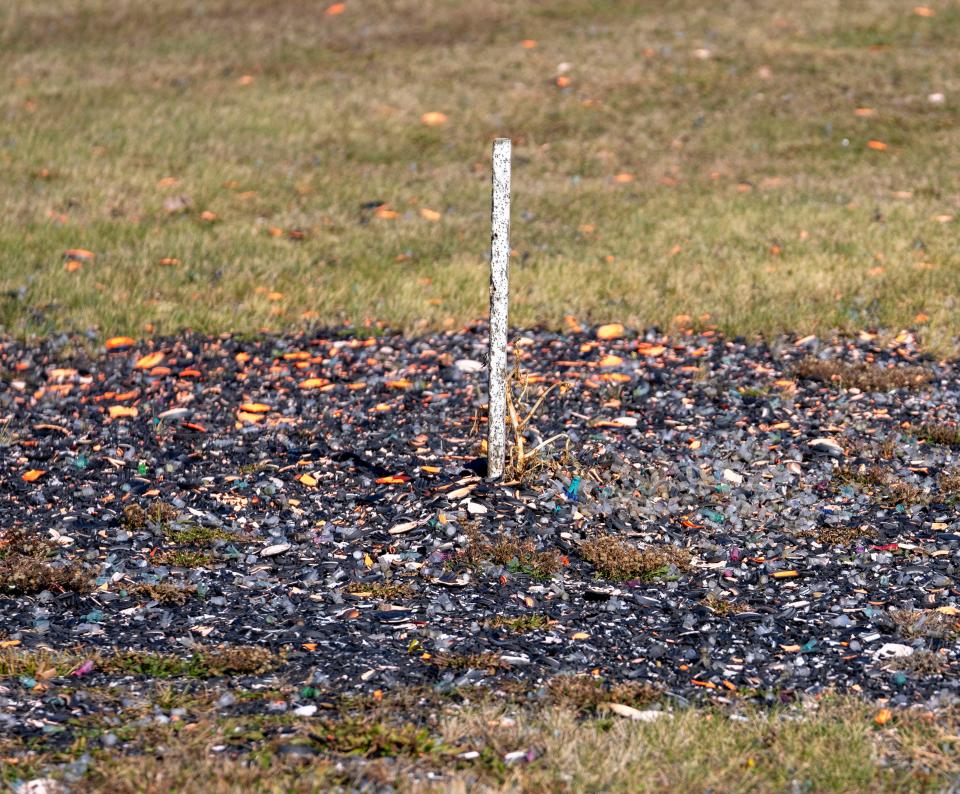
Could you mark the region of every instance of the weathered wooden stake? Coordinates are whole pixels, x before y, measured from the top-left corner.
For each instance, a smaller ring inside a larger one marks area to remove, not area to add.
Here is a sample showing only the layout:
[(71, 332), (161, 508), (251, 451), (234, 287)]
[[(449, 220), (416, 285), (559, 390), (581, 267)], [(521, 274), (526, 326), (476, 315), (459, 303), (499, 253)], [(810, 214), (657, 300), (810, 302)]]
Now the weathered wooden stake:
[(496, 479), (503, 475), (505, 459), (506, 424), (506, 395), (510, 244), (509, 240), (510, 222), (511, 140), (500, 137), (493, 142), (492, 176), (490, 311), (488, 393), (488, 479)]

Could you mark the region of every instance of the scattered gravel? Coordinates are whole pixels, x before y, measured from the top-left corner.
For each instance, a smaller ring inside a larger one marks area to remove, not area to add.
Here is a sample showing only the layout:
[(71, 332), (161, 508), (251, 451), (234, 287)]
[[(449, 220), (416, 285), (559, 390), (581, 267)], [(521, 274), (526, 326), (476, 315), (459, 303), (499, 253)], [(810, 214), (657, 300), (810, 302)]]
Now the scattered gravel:
[[(960, 374), (957, 364), (923, 360), (911, 337), (735, 341), (711, 332), (598, 338), (528, 331), (516, 341), (531, 404), (541, 389), (560, 382), (525, 428), (525, 450), (552, 438), (520, 482), (483, 481), (484, 328), (425, 337), (176, 337), (141, 343), (119, 339), (92, 353), (72, 337), (0, 345), (0, 448), (6, 463), (0, 470), (0, 646), (12, 652), (45, 648), (91, 655), (122, 650), (190, 656), (218, 646), (257, 646), (281, 655), (280, 669), (230, 683), (286, 681), (334, 692), (365, 692), (426, 685), (440, 689), (515, 681), (540, 692), (559, 674), (586, 673), (652, 687), (682, 701), (701, 696), (779, 701), (837, 689), (899, 704), (954, 702), (958, 693), (958, 450), (935, 442), (957, 426)], [(34, 679), (0, 679), (0, 725), (53, 718), (62, 705), (50, 705)], [(862, 383), (896, 384), (896, 391), (870, 392), (794, 372), (823, 373), (812, 361), (848, 362)], [(12, 569), (23, 558), (48, 570), (27, 587)], [(80, 686), (108, 673), (95, 667), (60, 684)]]

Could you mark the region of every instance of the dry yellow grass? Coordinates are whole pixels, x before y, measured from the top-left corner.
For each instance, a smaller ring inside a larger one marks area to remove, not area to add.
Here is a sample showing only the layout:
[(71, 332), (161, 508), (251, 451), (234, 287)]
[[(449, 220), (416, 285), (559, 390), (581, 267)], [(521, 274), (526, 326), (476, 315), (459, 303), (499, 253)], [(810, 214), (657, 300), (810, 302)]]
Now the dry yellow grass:
[(614, 581), (620, 581), (632, 579), (649, 580), (667, 575), (672, 567), (681, 571), (690, 570), (690, 552), (677, 546), (667, 545), (655, 545), (641, 549), (613, 535), (603, 534), (585, 541), (579, 548), (579, 555), (595, 567), (597, 574), (602, 577)]
[[(0, 686), (20, 687), (24, 677), (35, 677), (52, 697), (68, 673), (93, 658), (98, 678), (78, 684), (92, 710), (63, 724), (63, 731), (32, 735), (15, 731), (0, 735), (0, 783), (62, 775), (77, 758), (87, 758), (87, 771), (71, 792), (300, 792), (374, 789), (389, 782), (397, 791), (572, 792), (816, 791), (820, 792), (945, 791), (959, 772), (960, 714), (956, 709), (888, 709), (856, 699), (828, 695), (793, 706), (762, 708), (736, 700), (712, 706), (679, 706), (656, 688), (642, 681), (608, 682), (588, 676), (559, 676), (545, 681), (539, 694), (519, 681), (493, 691), (477, 685), (449, 691), (420, 686), (340, 696), (286, 681), (284, 658), (252, 646), (206, 647), (189, 657), (119, 651), (111, 655), (78, 646), (69, 651), (24, 651), (11, 647), (0, 652)], [(118, 699), (117, 681), (140, 677), (140, 693), (122, 708), (109, 707)], [(319, 705), (312, 716), (265, 708), (268, 702), (287, 699)], [(276, 689), (243, 689), (237, 676), (269, 672)], [(651, 721), (634, 721), (613, 711), (610, 704), (662, 714)], [(243, 705), (235, 709), (218, 706), (223, 691), (231, 691)], [(941, 662), (929, 654), (916, 662), (934, 671)], [(469, 659), (469, 667), (493, 663), (493, 659)], [(101, 740), (109, 736), (121, 740), (113, 746)]]
[[(882, 727), (875, 724), (875, 711), (843, 700), (802, 715), (795, 712), (751, 713), (736, 722), (720, 711), (685, 710), (650, 723), (635, 723), (621, 718), (580, 720), (570, 710), (549, 708), (537, 713), (488, 706), (442, 717), (434, 732), (355, 719), (347, 726), (353, 733), (343, 739), (356, 749), (355, 756), (285, 756), (263, 752), (255, 764), (208, 752), (207, 747), (230, 740), (221, 727), (203, 722), (187, 733), (158, 729), (152, 743), (164, 752), (131, 758), (98, 758), (84, 791), (118, 794), (147, 791), (298, 792), (346, 790), (390, 784), (399, 792), (648, 792), (781, 792), (790, 790), (857, 793), (871, 791), (940, 792), (957, 773), (956, 716), (898, 712)], [(298, 737), (308, 726), (287, 727), (286, 743), (303, 741), (317, 749), (317, 742)], [(515, 751), (527, 751), (529, 760), (507, 764), (502, 759)], [(454, 756), (474, 749), (480, 757), (452, 763)], [(379, 751), (388, 742), (393, 756), (380, 758)], [(338, 741), (338, 727), (327, 735)]]

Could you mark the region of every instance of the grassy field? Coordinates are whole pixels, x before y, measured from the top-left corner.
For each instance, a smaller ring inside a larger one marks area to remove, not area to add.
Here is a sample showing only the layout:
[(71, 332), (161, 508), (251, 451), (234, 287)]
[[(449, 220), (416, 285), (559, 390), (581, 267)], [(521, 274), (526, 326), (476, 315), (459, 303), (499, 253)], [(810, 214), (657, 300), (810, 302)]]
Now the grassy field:
[[(97, 657), (97, 669), (108, 676), (151, 670), (139, 696), (123, 698), (106, 678), (84, 687), (85, 702), (96, 704), (96, 713), (71, 719), (40, 736), (0, 735), (0, 783), (42, 777), (52, 769), (76, 777), (77, 792), (298, 792), (357, 790), (412, 792), (851, 792), (944, 792), (956, 785), (960, 714), (956, 708), (930, 712), (920, 708), (892, 712), (851, 699), (828, 696), (805, 705), (766, 709), (733, 702), (711, 708), (669, 707), (653, 721), (633, 721), (612, 711), (597, 682), (587, 677), (556, 677), (535, 706), (527, 693), (471, 687), (448, 692), (412, 687), (381, 694), (315, 697), (320, 710), (313, 716), (263, 709), (265, 704), (294, 694), (280, 669), (276, 686), (238, 693), (243, 703), (225, 712), (220, 702), (223, 669), (249, 673), (251, 664), (271, 666), (270, 653), (262, 648), (253, 660), (250, 648), (186, 668), (177, 658), (146, 654)], [(38, 686), (48, 689), (90, 653), (32, 654), (6, 650), (0, 656), (0, 684), (28, 674), (44, 680)]]
[[(18, 334), (66, 329), (141, 336), (181, 329), (244, 331), (379, 320), (406, 330), (456, 325), (485, 314), (490, 141), (499, 134), (515, 140), (513, 322), (562, 326), (564, 316), (669, 327), (680, 314), (739, 333), (917, 326), (932, 348), (954, 352), (959, 320), (953, 288), (960, 273), (957, 245), (960, 66), (960, 8), (948, 2), (925, 9), (887, 0), (707, 3), (703, 2), (370, 0), (331, 7), (305, 0), (53, 0), (0, 5), (0, 111), (5, 119), (0, 151), (0, 328)], [(90, 250), (94, 258), (64, 261), (66, 249)]]
[[(328, 733), (352, 748), (352, 758), (311, 763), (277, 754), (278, 741), (264, 742), (256, 764), (209, 755), (210, 744), (230, 741), (237, 721), (201, 722), (190, 732), (159, 729), (147, 746), (165, 748), (159, 755), (125, 759), (99, 753), (89, 778), (90, 790), (115, 793), (140, 791), (271, 792), (312, 792), (391, 784), (400, 792), (447, 792), (451, 794), (510, 792), (631, 792), (851, 792), (943, 792), (956, 782), (956, 720), (947, 725), (942, 716), (903, 715), (897, 725), (880, 728), (864, 707), (841, 701), (803, 719), (789, 713), (758, 713), (734, 722), (725, 713), (690, 710), (647, 724), (606, 717), (585, 720), (566, 708), (535, 712), (490, 706), (439, 716), (432, 729), (417, 728), (406, 722), (348, 722), (349, 736)], [(298, 740), (322, 751), (324, 743), (308, 720), (283, 720), (287, 742)], [(504, 763), (504, 757), (520, 750), (528, 753), (520, 762)], [(457, 758), (474, 746), (482, 749), (478, 759)]]
[[(352, 322), (416, 331), (456, 326), (484, 316), (486, 310), (490, 143), (501, 134), (514, 140), (512, 323), (565, 328), (565, 318), (636, 325), (710, 324), (741, 334), (915, 327), (929, 350), (959, 353), (960, 321), (955, 286), (960, 278), (960, 5), (942, 0), (927, 9), (892, 0), (733, 0), (723, 3), (689, 0), (346, 0), (48, 0), (0, 3), (0, 332), (21, 335), (74, 331), (141, 337), (181, 330), (246, 333)], [(0, 736), (3, 781), (41, 776), (91, 752), (90, 767), (78, 791), (306, 791), (400, 779), (400, 791), (941, 791), (956, 783), (960, 717), (954, 712), (904, 711), (876, 720), (880, 704), (827, 700), (816, 710), (751, 711), (743, 722), (724, 709), (684, 708), (653, 723), (638, 723), (565, 703), (534, 709), (524, 700), (411, 709), (386, 703), (331, 715), (354, 732), (343, 747), (317, 733), (316, 721), (279, 715), (275, 724), (241, 723), (217, 715), (213, 697), (160, 681), (122, 733), (129, 754), (97, 748), (109, 726), (93, 725), (69, 747)], [(255, 750), (237, 759), (210, 751), (238, 736)], [(138, 717), (183, 707), (183, 719), (149, 726)], [(311, 761), (279, 752), (292, 742), (313, 747)], [(504, 755), (529, 749), (531, 762), (505, 765)]]

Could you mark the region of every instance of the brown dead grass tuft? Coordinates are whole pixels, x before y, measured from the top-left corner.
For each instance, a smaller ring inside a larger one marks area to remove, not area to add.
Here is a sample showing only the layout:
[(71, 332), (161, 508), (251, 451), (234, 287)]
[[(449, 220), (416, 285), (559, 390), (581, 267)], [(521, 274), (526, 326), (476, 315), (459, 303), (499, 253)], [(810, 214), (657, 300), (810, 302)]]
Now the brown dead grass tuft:
[(713, 593), (708, 593), (701, 602), (705, 606), (715, 613), (721, 616), (726, 616), (739, 613), (748, 610), (747, 606), (743, 604), (729, 599), (725, 599)]
[(952, 470), (951, 471), (943, 472), (937, 477), (938, 488), (940, 496), (946, 500), (954, 500), (960, 496), (960, 471)]
[(160, 501), (156, 501), (146, 507), (136, 504), (127, 505), (124, 509), (121, 518), (121, 524), (129, 531), (136, 531), (141, 530), (152, 524), (164, 527), (176, 519), (178, 512), (173, 506)]
[(605, 534), (582, 543), (579, 549), (580, 556), (595, 567), (599, 576), (612, 581), (636, 580), (649, 581), (669, 573), (672, 567), (680, 571), (690, 571), (690, 554), (685, 549), (668, 545), (654, 545), (641, 550), (613, 535)]
[(547, 616), (540, 614), (531, 614), (511, 617), (499, 615), (489, 621), (486, 625), (492, 628), (500, 628), (505, 629), (511, 632), (521, 634), (546, 628), (551, 623)]
[(522, 370), (520, 357), (517, 356), (512, 373), (508, 378), (506, 390), (507, 412), (507, 424), (513, 436), (512, 442), (507, 444), (504, 477), (507, 481), (522, 482), (532, 479), (544, 469), (555, 471), (575, 468), (575, 460), (570, 450), (569, 438), (561, 449), (555, 450), (552, 446), (567, 435), (561, 433), (544, 440), (536, 447), (528, 450), (526, 442), (527, 429), (544, 406), (546, 401), (555, 390), (561, 396), (571, 388), (567, 382), (556, 383), (538, 390), (533, 387), (532, 378)]
[(382, 582), (370, 583), (357, 581), (347, 585), (346, 592), (355, 597), (369, 598), (381, 601), (397, 601), (408, 600), (414, 596), (414, 590), (408, 583), (398, 582)]
[(906, 639), (925, 638), (933, 638), (944, 639), (957, 636), (960, 626), (960, 622), (955, 615), (949, 615), (933, 610), (920, 610), (898, 609), (891, 611), (890, 616), (896, 626), (899, 633)]
[(548, 579), (562, 567), (562, 556), (554, 549), (538, 550), (532, 540), (521, 541), (506, 535), (501, 535), (489, 540), (475, 526), (469, 525), (463, 529), (467, 539), (467, 545), (459, 551), (453, 562), (477, 569), (485, 563), (491, 563), (505, 567), (515, 573), (525, 573), (537, 579)]
[(894, 506), (899, 504), (910, 505), (925, 504), (930, 501), (930, 494), (921, 487), (903, 480), (899, 480), (881, 466), (861, 466), (856, 469), (845, 467), (838, 471), (834, 479), (842, 484), (856, 484), (871, 489), (874, 497), (879, 504)]
[(225, 645), (214, 648), (204, 649), (201, 655), (207, 667), (213, 675), (238, 674), (262, 674), (275, 668), (280, 662), (280, 658), (269, 649), (261, 646)]
[(465, 670), (469, 669), (478, 670), (495, 670), (505, 665), (496, 653), (486, 653), (461, 654), (453, 653), (446, 653), (432, 654), (425, 660), (430, 664), (442, 669)]
[(808, 357), (799, 362), (793, 370), (794, 377), (813, 380), (835, 385), (844, 388), (857, 388), (863, 391), (888, 391), (898, 389), (918, 389), (931, 379), (932, 373), (925, 368), (914, 366), (890, 367), (886, 368), (864, 363), (854, 363), (832, 360), (824, 360)]
[(124, 587), (129, 596), (151, 600), (164, 605), (183, 605), (196, 595), (196, 588), (188, 586), (178, 587), (167, 582), (160, 582), (155, 584), (141, 583), (130, 584)]
[(566, 675), (553, 677), (547, 684), (548, 699), (553, 705), (574, 710), (580, 713), (596, 712), (599, 706), (604, 703), (616, 703), (637, 708), (645, 707), (659, 700), (664, 695), (662, 690), (646, 682), (621, 682), (611, 684), (590, 676), (580, 675)]
[(956, 448), (960, 447), (960, 427), (954, 424), (942, 423), (925, 423), (910, 431), (916, 436), (928, 443), (936, 444)]
[(843, 484), (855, 484), (869, 486), (880, 486), (885, 485), (888, 479), (888, 473), (882, 466), (860, 466), (859, 468), (843, 467), (838, 470), (834, 476), (835, 480)]
[(38, 676), (47, 677), (54, 675), (65, 675), (78, 667), (95, 653), (87, 654), (80, 648), (65, 650), (58, 650), (43, 648), (29, 650), (13, 647), (0, 650), (0, 677)]
[(829, 546), (846, 546), (863, 537), (864, 533), (859, 527), (849, 526), (825, 526), (816, 530), (815, 534), (819, 543)]
[(0, 539), (0, 595), (27, 595), (46, 591), (87, 593), (92, 589), (92, 581), (83, 568), (74, 562), (56, 566), (47, 560), (57, 554), (57, 546), (36, 533), (17, 527), (4, 532)]
[(949, 669), (948, 661), (941, 654), (925, 649), (921, 649), (908, 656), (898, 657), (889, 661), (886, 666), (893, 669), (921, 676), (929, 676), (942, 674)]
[(879, 502), (888, 506), (905, 505), (909, 506), (927, 504), (930, 500), (930, 495), (920, 486), (901, 480), (896, 480), (888, 482), (884, 492), (878, 494)]

